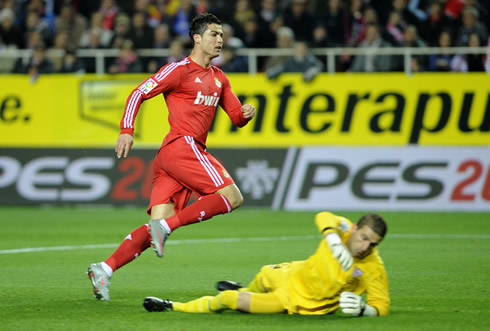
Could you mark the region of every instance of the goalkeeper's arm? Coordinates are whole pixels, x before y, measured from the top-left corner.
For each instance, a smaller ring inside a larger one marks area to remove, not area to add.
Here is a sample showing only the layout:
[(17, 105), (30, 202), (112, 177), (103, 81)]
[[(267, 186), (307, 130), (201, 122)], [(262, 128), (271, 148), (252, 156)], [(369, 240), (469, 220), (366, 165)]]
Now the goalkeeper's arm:
[(350, 269), (353, 263), (353, 258), (351, 254), (347, 248), (342, 242), (337, 232), (330, 232), (326, 234), (325, 239), (333, 255), (339, 262), (341, 267), (346, 271)]
[(350, 222), (329, 212), (320, 212), (315, 217), (315, 224), (324, 236), (326, 242), (334, 257), (339, 261), (341, 268), (345, 271), (349, 270), (353, 263), (353, 258), (351, 254), (340, 238), (338, 230), (340, 229), (344, 234), (348, 232), (351, 227)]
[(342, 292), (340, 298), (339, 303), (343, 313), (348, 314), (355, 316), (377, 316), (378, 314), (376, 309), (365, 302), (362, 297), (354, 293), (350, 292)]

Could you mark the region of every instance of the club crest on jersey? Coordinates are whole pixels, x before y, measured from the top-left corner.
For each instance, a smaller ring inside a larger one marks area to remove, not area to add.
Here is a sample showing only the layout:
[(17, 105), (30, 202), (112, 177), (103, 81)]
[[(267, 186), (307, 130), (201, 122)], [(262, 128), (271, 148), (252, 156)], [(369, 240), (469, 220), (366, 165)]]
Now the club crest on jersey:
[(221, 83), (218, 79), (218, 78), (215, 77), (214, 80), (215, 80), (215, 84), (216, 84), (218, 88), (221, 88), (222, 84)]
[(199, 90), (196, 98), (194, 102), (194, 104), (198, 105), (203, 104), (207, 106), (217, 106), (220, 99), (221, 98), (216, 95), (219, 95), (215, 92), (212, 96), (204, 95)]
[(346, 218), (340, 217), (341, 221), (341, 225), (340, 223), (339, 228), (342, 232), (347, 233), (350, 229), (350, 227), (349, 223), (344, 219)]
[(147, 81), (142, 84), (139, 88), (140, 91), (146, 94), (147, 94), (158, 85), (157, 84), (152, 78), (149, 78)]
[(230, 176), (228, 172), (224, 169), (222, 171), (225, 178), (230, 178)]
[(353, 272), (353, 277), (358, 277), (362, 275), (363, 273), (364, 272), (357, 267), (354, 267)]

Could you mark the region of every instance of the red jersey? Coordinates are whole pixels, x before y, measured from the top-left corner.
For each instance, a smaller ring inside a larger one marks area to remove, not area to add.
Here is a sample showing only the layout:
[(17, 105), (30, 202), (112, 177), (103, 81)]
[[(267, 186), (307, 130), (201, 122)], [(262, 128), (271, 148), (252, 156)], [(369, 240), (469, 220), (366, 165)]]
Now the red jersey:
[(199, 143), (205, 147), (207, 136), (218, 105), (222, 107), (236, 126), (241, 127), (250, 121), (244, 117), (241, 111), (241, 103), (233, 92), (228, 79), (222, 70), (214, 66), (204, 68), (191, 60), (190, 56), (179, 62), (170, 63), (164, 66), (156, 73), (139, 85), (128, 97), (123, 117), (120, 124), (122, 133), (133, 134), (135, 118), (143, 101), (163, 93), (169, 112), (168, 118), (170, 126), (170, 130), (163, 142), (163, 146), (179, 137), (186, 136), (192, 136)]

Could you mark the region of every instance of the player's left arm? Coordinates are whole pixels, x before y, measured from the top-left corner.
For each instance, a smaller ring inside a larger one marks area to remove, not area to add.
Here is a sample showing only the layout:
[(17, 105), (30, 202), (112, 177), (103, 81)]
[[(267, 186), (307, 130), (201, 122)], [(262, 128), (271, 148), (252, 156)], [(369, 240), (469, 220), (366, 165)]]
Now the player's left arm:
[(250, 120), (255, 116), (256, 112), (256, 111), (255, 107), (249, 104), (244, 104), (246, 105), (242, 105), (241, 110), (242, 113), (245, 118), (245, 119)]
[(231, 119), (233, 124), (238, 127), (242, 127), (246, 125), (255, 115), (256, 111), (255, 107), (249, 104), (242, 105), (237, 97), (232, 90), (228, 78), (223, 74), (223, 88), (219, 104), (225, 111)]
[(367, 303), (374, 308), (375, 308), (377, 316), (384, 316), (389, 314), (390, 304), (390, 298), (389, 291), (388, 278), (385, 270), (383, 265), (379, 265), (379, 273), (374, 273), (373, 277), (370, 278), (368, 284), (366, 284), (367, 299)]

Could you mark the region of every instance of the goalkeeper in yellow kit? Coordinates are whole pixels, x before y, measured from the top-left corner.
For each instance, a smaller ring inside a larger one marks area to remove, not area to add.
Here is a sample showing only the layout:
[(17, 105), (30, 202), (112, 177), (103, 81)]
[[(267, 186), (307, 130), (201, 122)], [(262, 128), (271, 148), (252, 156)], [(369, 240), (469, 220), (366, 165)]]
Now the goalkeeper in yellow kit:
[[(306, 260), (264, 266), (247, 287), (231, 281), (222, 281), (217, 283), (219, 294), (215, 296), (206, 296), (186, 303), (174, 302), (153, 297), (144, 298), (144, 308), (149, 311), (176, 311), (194, 313), (220, 312), (224, 310), (236, 310), (252, 313), (281, 313), (315, 315), (334, 313), (340, 308), (344, 313), (357, 316), (380, 316), (389, 314), (390, 301), (387, 277), (383, 262), (378, 254), (377, 246), (383, 239), (388, 229), (384, 221), (378, 214), (366, 214), (355, 224), (343, 217), (327, 212), (320, 212), (315, 217), (315, 224), (323, 236), (317, 251)], [(366, 294), (367, 302), (360, 296)]]

